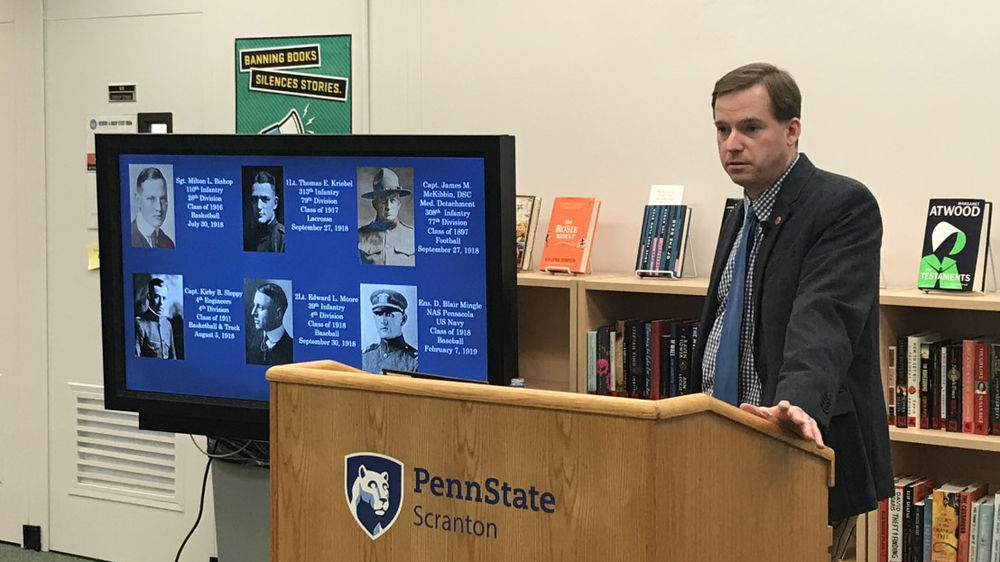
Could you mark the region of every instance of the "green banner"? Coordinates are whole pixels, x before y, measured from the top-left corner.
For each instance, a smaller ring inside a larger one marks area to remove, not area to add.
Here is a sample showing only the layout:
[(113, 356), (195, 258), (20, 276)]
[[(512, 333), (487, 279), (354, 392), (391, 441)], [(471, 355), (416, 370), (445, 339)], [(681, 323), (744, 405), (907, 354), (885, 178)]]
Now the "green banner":
[(235, 43), (236, 65), (236, 133), (287, 134), (319, 133), (334, 134), (348, 134), (352, 133), (351, 35), (346, 35), (268, 38), (251, 38), (237, 39)]

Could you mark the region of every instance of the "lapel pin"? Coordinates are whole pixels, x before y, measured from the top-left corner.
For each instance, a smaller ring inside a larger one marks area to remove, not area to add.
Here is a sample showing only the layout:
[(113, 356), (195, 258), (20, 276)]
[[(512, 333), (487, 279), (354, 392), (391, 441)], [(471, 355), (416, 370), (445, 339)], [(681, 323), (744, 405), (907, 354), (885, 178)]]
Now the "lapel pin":
[(782, 221), (782, 217), (780, 216), (779, 216), (775, 218), (774, 223), (776, 226), (780, 225)]

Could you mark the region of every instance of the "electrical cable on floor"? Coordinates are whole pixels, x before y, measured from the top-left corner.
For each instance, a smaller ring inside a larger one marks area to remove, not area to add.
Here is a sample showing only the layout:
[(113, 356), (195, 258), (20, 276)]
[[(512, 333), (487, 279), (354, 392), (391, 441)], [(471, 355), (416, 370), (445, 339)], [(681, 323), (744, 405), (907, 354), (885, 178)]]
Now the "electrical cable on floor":
[(203, 477), (199, 504), (199, 508), (196, 520), (191, 529), (180, 546), (174, 561), (179, 562), (181, 554), (188, 541), (196, 530), (202, 518), (204, 509), (207, 484), (210, 468), (215, 457), (207, 452), (208, 458)]

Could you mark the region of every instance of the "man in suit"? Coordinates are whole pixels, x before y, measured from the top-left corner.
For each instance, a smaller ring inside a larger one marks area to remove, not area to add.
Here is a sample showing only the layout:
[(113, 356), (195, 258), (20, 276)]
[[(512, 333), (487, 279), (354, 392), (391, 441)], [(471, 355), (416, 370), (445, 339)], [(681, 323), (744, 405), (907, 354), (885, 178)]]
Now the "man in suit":
[(141, 314), (135, 317), (135, 348), (136, 356), (169, 359), (177, 359), (177, 351), (174, 338), (172, 325), (165, 313), (164, 307), (167, 296), (167, 290), (162, 279), (153, 277), (147, 282), (147, 307)]
[(292, 339), (283, 327), (283, 320), (288, 304), (284, 290), (277, 284), (268, 282), (259, 286), (254, 293), (251, 315), (255, 330), (248, 335), (247, 348), (247, 364), (269, 365), (292, 363)]
[(716, 82), (712, 100), (720, 161), (732, 181), (743, 188), (744, 200), (724, 222), (717, 248), (693, 361), (695, 377), (703, 391), (779, 424), (822, 447), (831, 446), (836, 453), (835, 482), (829, 493), (829, 519), (835, 530), (831, 560), (840, 560), (858, 514), (875, 509), (878, 501), (891, 495), (893, 487), (886, 413), (879, 366), (878, 307), (879, 264), (882, 228), (878, 204), (867, 188), (855, 180), (817, 169), (799, 149), (801, 95), (791, 75), (771, 65), (758, 63), (735, 69)]
[(369, 223), (360, 227), (358, 231), (360, 261), (364, 264), (380, 265), (415, 266), (414, 228), (399, 220), (398, 214), (402, 204), (402, 198), (410, 196), (411, 191), (400, 186), (398, 175), (390, 168), (381, 168), (374, 174), (372, 191), (364, 193), (360, 197), (371, 200), (377, 216)]
[(161, 228), (167, 217), (169, 206), (167, 182), (161, 171), (155, 167), (149, 167), (142, 170), (139, 174), (136, 181), (136, 193), (133, 208), (139, 210), (131, 224), (132, 246), (140, 248), (175, 248), (174, 242)]
[(251, 189), (249, 208), (250, 215), (245, 222), (246, 228), (244, 236), (244, 251), (281, 253), (285, 251), (285, 228), (277, 219), (277, 213), (279, 202), (275, 177), (269, 172), (262, 170), (255, 175)]

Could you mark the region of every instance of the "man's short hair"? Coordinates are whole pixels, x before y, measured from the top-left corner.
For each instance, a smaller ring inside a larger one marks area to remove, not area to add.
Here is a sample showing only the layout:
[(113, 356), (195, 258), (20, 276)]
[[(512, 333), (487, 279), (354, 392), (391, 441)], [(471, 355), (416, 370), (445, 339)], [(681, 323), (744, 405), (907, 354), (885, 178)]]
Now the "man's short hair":
[(257, 291), (271, 298), (272, 302), (276, 303), (282, 312), (282, 316), (287, 309), (287, 298), (282, 288), (276, 284), (268, 282), (263, 284), (257, 288)]
[(270, 184), (272, 187), (272, 189), (276, 189), (276, 181), (274, 176), (267, 171), (261, 170), (255, 175), (253, 183), (256, 184)]
[(767, 63), (751, 63), (732, 70), (726, 74), (716, 82), (712, 95), (712, 107), (714, 111), (716, 99), (724, 95), (745, 90), (759, 84), (763, 84), (769, 94), (772, 115), (780, 122), (800, 117), (801, 109), (801, 94), (799, 88), (790, 74), (784, 70)]
[(147, 284), (147, 295), (153, 295), (153, 287), (161, 287), (164, 285), (164, 281), (162, 279), (153, 277), (149, 280)]
[(137, 193), (141, 193), (142, 183), (149, 180), (163, 180), (166, 184), (166, 179), (158, 168), (154, 167), (147, 167), (141, 171), (137, 177), (136, 184)]

